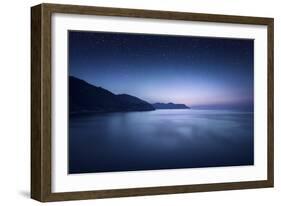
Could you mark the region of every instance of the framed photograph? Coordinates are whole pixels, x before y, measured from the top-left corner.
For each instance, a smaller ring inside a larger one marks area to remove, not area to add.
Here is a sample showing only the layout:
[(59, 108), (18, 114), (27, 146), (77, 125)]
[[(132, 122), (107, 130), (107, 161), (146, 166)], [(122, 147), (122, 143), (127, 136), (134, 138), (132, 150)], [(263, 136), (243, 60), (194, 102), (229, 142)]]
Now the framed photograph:
[(196, 192), (273, 187), (274, 172), (273, 161), (273, 18), (268, 18), (190, 13), (52, 4), (41, 4), (31, 8), (31, 91), (32, 95), (31, 104), (31, 197), (42, 202), (130, 196)]

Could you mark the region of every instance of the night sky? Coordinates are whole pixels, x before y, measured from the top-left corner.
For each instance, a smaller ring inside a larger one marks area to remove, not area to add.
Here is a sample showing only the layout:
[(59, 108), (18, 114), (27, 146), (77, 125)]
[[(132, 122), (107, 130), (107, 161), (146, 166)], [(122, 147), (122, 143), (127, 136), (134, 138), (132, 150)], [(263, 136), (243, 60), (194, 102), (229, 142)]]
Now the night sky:
[(193, 108), (214, 109), (241, 109), (252, 110), (253, 106), (254, 57), (254, 40), (179, 36), (100, 32), (91, 32), (69, 31), (69, 74), (84, 80), (96, 86), (100, 86), (116, 94), (126, 93), (140, 98), (150, 103), (163, 102), (183, 103)]

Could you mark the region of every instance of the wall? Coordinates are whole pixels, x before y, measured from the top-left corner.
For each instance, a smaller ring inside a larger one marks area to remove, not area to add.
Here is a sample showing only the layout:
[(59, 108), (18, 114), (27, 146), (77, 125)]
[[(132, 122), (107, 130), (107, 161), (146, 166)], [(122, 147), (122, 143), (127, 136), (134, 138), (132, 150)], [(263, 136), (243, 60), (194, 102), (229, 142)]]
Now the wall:
[[(33, 200), (29, 199), (30, 170), (29, 169), (30, 162), (29, 158), (30, 150), (30, 43), (30, 6), (41, 3), (42, 2), (34, 0), (24, 1), (1, 1), (1, 8), (0, 57), (1, 55), (0, 66), (1, 71), (0, 80), (0, 90), (1, 98), (0, 102), (1, 138), (2, 141), (0, 151), (1, 173), (0, 177), (1, 205), (38, 205), (39, 203)], [(124, 0), (120, 1), (82, 0), (78, 1), (72, 0), (62, 0), (60, 1), (45, 1), (52, 3), (66, 3), (92, 5), (101, 6), (124, 7), (147, 9), (168, 10), (194, 12), (199, 12), (241, 15), (266, 16), (275, 18), (275, 121), (275, 188), (233, 191), (214, 192), (187, 194), (144, 197), (122, 198), (99, 200), (48, 203), (48, 205), (88, 205), (92, 204), (99, 205), (202, 205), (244, 205), (248, 204), (255, 205), (278, 205), (277, 202), (281, 200), (281, 184), (280, 163), (281, 159), (280, 128), (280, 94), (279, 89), (281, 85), (280, 80), (281, 75), (279, 70), (281, 53), (280, 49), (281, 23), (281, 17), (279, 1), (269, 0), (264, 1), (236, 0), (214, 0), (210, 1), (196, 0), (167, 0), (163, 1), (151, 0)]]

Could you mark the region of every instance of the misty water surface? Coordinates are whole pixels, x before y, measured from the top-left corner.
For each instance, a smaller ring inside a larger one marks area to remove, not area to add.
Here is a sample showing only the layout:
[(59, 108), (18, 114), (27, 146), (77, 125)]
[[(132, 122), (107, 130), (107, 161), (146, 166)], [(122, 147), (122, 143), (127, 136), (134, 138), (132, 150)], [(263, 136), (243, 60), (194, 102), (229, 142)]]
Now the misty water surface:
[(121, 171), (144, 170), (185, 168), (250, 165), (254, 164), (253, 155), (253, 113), (245, 112), (210, 110), (155, 110), (157, 111), (94, 114), (69, 116), (69, 173), (107, 172), (112, 171)]

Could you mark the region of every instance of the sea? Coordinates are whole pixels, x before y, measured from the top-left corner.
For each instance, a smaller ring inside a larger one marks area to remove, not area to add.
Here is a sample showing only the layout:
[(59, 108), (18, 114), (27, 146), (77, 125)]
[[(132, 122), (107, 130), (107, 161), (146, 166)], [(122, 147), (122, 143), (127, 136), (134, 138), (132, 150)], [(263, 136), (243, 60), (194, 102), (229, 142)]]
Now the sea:
[(87, 173), (150, 170), (211, 167), (234, 166), (250, 165), (254, 165), (254, 113), (252, 112), (225, 110), (207, 110), (185, 109), (171, 109), (167, 110), (161, 110), (137, 112), (125, 112), (90, 114), (78, 114), (69, 116), (68, 139), (68, 174)]

